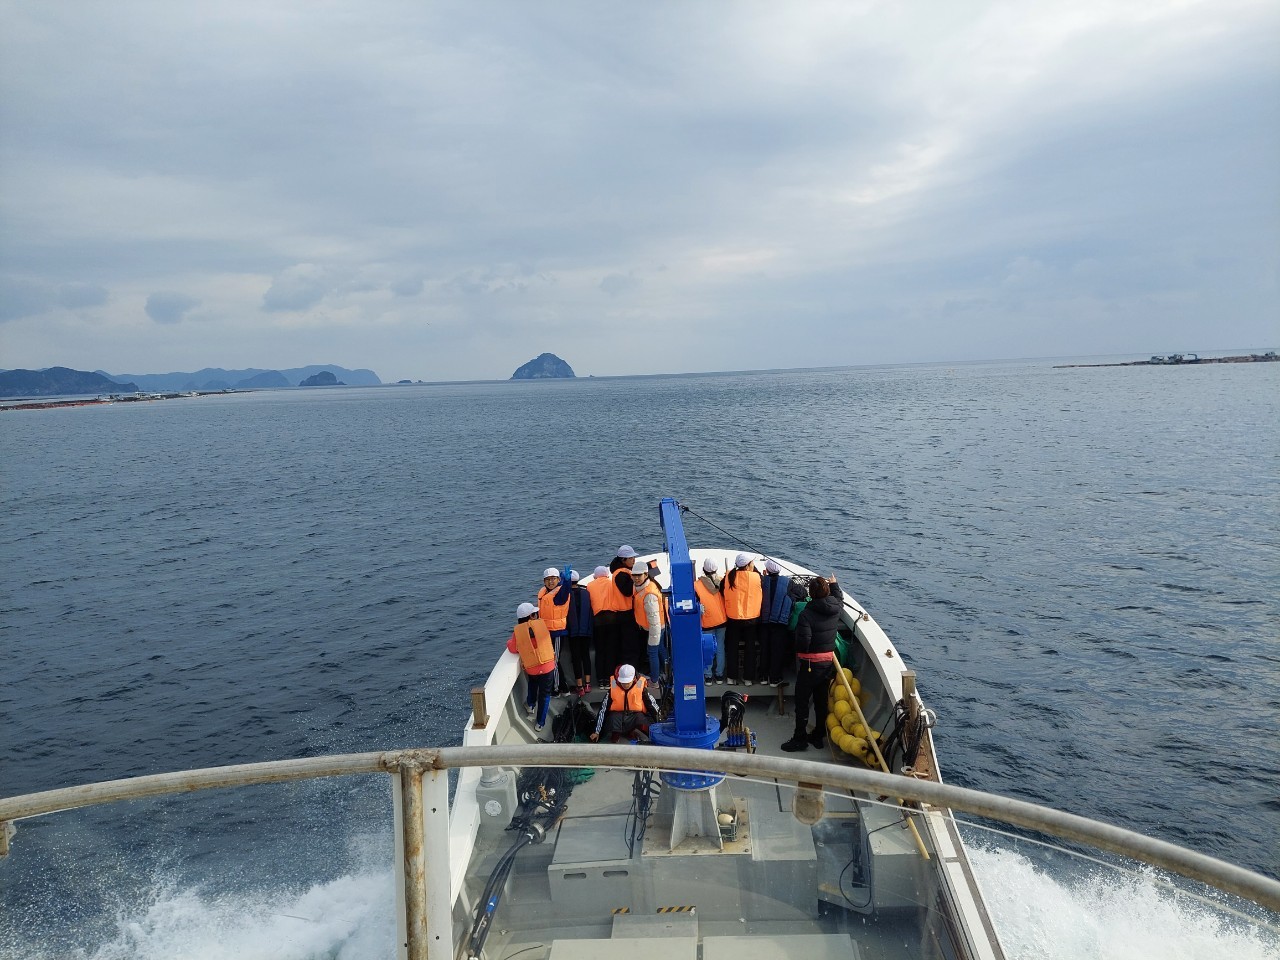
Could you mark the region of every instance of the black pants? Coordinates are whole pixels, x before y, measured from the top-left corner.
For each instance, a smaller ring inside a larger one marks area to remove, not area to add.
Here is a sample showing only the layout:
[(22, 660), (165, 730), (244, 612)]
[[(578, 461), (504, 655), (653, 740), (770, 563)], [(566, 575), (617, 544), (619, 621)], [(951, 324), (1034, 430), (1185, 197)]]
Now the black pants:
[(644, 712), (621, 711), (608, 713), (602, 731), (602, 739), (609, 740), (615, 737), (631, 739), (638, 733), (648, 734), (649, 724), (649, 718)]
[(761, 629), (763, 640), (763, 663), (761, 669), (768, 674), (767, 679), (772, 682), (781, 680), (784, 672), (789, 634), (785, 624), (775, 623), (763, 623)]
[(617, 633), (618, 614), (613, 611), (602, 611), (593, 616), (593, 627), (595, 643), (595, 678), (603, 682), (613, 675), (619, 662), (618, 658)]
[(834, 661), (814, 662), (797, 659), (796, 663), (797, 667), (797, 678), (795, 690), (795, 734), (798, 739), (808, 735), (807, 724), (810, 701), (812, 701), (817, 731), (825, 732), (825, 719), (826, 697), (829, 685), (834, 676)]
[(591, 658), (590, 653), (591, 637), (583, 636), (570, 636), (569, 641), (572, 670), (575, 681), (591, 676)]
[(726, 676), (740, 682), (747, 680), (755, 681), (765, 679), (760, 676), (759, 653), (759, 618), (748, 620), (736, 620), (731, 618), (727, 621), (725, 641), (726, 647)]

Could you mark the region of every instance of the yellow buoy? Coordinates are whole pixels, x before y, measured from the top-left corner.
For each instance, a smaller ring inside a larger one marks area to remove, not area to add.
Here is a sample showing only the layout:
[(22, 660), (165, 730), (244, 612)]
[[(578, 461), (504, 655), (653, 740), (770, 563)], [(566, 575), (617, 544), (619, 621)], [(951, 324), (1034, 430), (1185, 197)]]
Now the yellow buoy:
[(854, 736), (866, 739), (867, 737), (867, 731), (864, 725), (859, 722), (855, 722), (849, 732), (851, 732)]
[(837, 701), (834, 706), (833, 713), (842, 722), (844, 717), (852, 714), (852, 708), (849, 702), (843, 701)]
[(846, 702), (850, 700), (849, 691), (842, 686), (835, 690), (834, 695), (835, 700)]
[(844, 731), (851, 734), (856, 735), (855, 727), (859, 726), (855, 715), (850, 712), (846, 712), (840, 719), (841, 726)]
[(865, 739), (849, 735), (841, 745), (845, 752), (858, 757), (865, 757), (869, 749), (869, 744)]
[(826, 720), (826, 726), (829, 731), (837, 728), (841, 726), (841, 720), (833, 713), (828, 713)]
[(854, 694), (860, 693), (861, 689), (860, 681), (855, 677), (852, 670), (846, 667), (847, 668), (843, 668), (843, 672)]

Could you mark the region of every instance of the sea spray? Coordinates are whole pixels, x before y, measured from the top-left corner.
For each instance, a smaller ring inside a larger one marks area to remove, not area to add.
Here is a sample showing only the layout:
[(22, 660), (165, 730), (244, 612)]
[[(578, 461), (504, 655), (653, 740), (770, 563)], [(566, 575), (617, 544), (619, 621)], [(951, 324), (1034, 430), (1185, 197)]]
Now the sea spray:
[(972, 842), (966, 836), (975, 872), (1009, 960), (1268, 960), (1280, 960), (1280, 931), (1216, 909), (1206, 901), (1179, 893), (1173, 888), (1155, 879), (1154, 872), (1124, 873), (1099, 864), (1081, 876), (1078, 862), (1071, 863), (1070, 878), (1055, 875), (1020, 852)]

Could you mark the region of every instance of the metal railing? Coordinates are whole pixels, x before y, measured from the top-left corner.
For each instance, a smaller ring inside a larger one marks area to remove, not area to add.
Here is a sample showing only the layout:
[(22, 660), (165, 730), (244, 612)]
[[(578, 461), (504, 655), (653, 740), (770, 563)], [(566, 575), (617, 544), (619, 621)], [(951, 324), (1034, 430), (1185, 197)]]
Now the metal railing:
[[(588, 767), (605, 766), (675, 771), (697, 769), (888, 796), (997, 820), (1128, 857), (1204, 883), (1280, 913), (1280, 882), (1218, 859), (1124, 829), (1030, 803), (968, 789), (854, 767), (762, 755), (663, 747), (551, 744), (509, 746), (494, 745), (349, 754), (218, 767), (96, 783), (0, 799), (0, 852), (12, 821), (93, 805), (216, 788), (296, 781), (354, 774), (387, 773), (397, 778), (403, 811), (402, 828), (406, 948), (411, 960), (427, 958), (430, 944), (449, 936), (450, 931), (432, 930), (429, 917), (442, 915), (429, 909), (427, 862), (429, 852), (425, 828), (424, 775), (456, 768), (490, 766)], [(432, 802), (444, 795), (435, 785)]]

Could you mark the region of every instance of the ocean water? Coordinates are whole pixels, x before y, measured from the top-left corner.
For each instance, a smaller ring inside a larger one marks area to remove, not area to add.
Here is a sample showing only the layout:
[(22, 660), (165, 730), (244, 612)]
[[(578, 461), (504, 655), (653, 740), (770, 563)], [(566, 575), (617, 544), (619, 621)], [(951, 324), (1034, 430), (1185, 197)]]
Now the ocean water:
[[(839, 574), (847, 589), (870, 609), (920, 677), (947, 779), (1116, 823), (1277, 876), (1280, 860), (1280, 365), (1055, 370), (1049, 361), (240, 394), (149, 403), (0, 414), (0, 671), (0, 796), (169, 770), (308, 755), (458, 742), (471, 686), (482, 680), (505, 641), (515, 604), (531, 597), (547, 564), (590, 570), (623, 543), (658, 550), (657, 498), (671, 494), (753, 547)], [(0, 872), (0, 957), (368, 957), (389, 943), (389, 795), (379, 777), (139, 802), (23, 822)], [(1086, 913), (1096, 891), (1052, 886), (1032, 913), (1061, 920), (1055, 896)], [(685, 530), (694, 544), (738, 546), (692, 517)], [(1021, 863), (991, 852), (978, 867), (1016, 876)], [(1156, 909), (1152, 922), (1180, 944), (1193, 942)], [(1206, 951), (1164, 955), (1223, 956), (1227, 940), (1208, 938)]]

